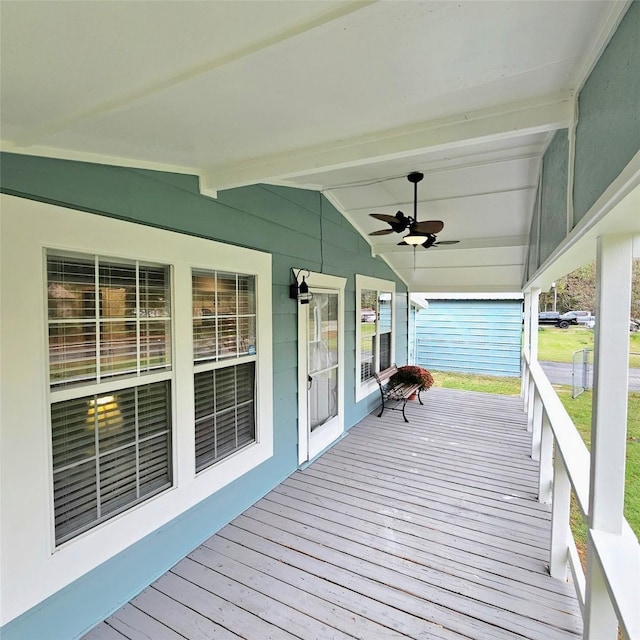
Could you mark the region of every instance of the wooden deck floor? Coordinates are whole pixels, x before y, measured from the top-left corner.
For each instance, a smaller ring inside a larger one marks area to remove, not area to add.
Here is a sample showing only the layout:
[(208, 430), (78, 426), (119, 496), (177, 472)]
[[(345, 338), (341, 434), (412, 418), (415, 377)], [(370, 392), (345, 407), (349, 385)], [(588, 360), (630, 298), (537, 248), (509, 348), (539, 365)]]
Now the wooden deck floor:
[(412, 423), (405, 425), (399, 412), (386, 412), (380, 420), (373, 414), (350, 430), (349, 435), (309, 467), (296, 473), (188, 556), (149, 588), (84, 637), (88, 640), (244, 638), (254, 640), (303, 638), (308, 639), (497, 639), (574, 640), (580, 637), (582, 624), (572, 586), (550, 578), (546, 571), (550, 509), (536, 502), (536, 467), (529, 457), (529, 441), (520, 399), (432, 388), (425, 396), (425, 407), (412, 403), (406, 411)]

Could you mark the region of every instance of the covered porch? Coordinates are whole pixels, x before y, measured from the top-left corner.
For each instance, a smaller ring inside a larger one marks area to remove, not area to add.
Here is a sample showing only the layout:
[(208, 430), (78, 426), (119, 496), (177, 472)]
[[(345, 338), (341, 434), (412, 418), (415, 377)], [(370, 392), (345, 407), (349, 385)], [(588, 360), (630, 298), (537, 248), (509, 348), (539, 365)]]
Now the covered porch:
[(582, 617), (573, 584), (550, 577), (551, 508), (539, 502), (538, 462), (532, 459), (532, 440), (521, 398), (433, 388), (424, 396), (425, 406), (410, 402), (408, 425), (397, 413), (387, 412), (379, 419), (375, 411), (351, 429), (343, 439), (309, 465), (296, 472), (171, 569), (148, 588), (85, 636), (85, 640), (136, 638), (378, 638), (523, 638), (557, 640), (582, 637)]
[[(640, 546), (624, 518), (630, 262), (640, 256), (640, 2), (2, 2), (0, 635), (6, 639), (257, 637), (640, 639)], [(522, 386), (519, 398), (487, 397), (432, 389), (425, 407), (412, 406), (411, 425), (395, 414), (376, 419), (374, 372), (409, 361), (411, 293), (523, 294), (524, 302)], [(537, 362), (538, 294), (574, 268), (597, 259), (596, 329), (591, 453), (579, 436)], [(309, 336), (335, 358), (316, 369), (332, 381), (337, 406), (332, 436), (344, 438), (309, 466), (307, 462), (333, 440), (310, 447)], [(58, 336), (67, 334), (92, 356), (77, 372), (83, 380), (54, 369)], [(569, 527), (569, 502), (573, 491), (588, 528), (586, 575), (582, 572)], [(329, 337), (309, 330), (320, 319), (303, 306), (302, 285), (319, 291), (338, 331)], [(120, 334), (133, 353), (111, 370), (111, 335)], [(232, 423), (234, 454), (218, 456), (218, 415), (222, 431)], [(142, 355), (142, 333), (153, 326), (161, 346)], [(118, 410), (116, 432), (109, 441), (109, 417), (98, 419), (98, 405)], [(136, 399), (149, 388), (161, 409), (155, 414)], [(147, 415), (160, 415), (157, 430), (139, 435)], [(121, 422), (117, 393), (134, 407)], [(140, 469), (161, 469), (157, 487)]]

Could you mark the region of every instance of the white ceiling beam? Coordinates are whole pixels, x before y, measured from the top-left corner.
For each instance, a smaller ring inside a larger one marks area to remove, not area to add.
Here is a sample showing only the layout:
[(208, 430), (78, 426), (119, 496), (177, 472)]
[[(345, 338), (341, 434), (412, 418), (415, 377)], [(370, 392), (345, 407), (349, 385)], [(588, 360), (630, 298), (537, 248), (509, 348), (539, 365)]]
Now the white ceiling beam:
[(202, 194), (211, 195), (220, 190), (264, 182), (280, 182), (318, 172), (371, 164), (377, 162), (410, 157), (430, 151), (456, 148), (475, 143), (488, 142), (554, 130), (569, 126), (574, 115), (574, 97), (572, 92), (562, 92), (533, 99), (464, 113), (453, 116), (392, 129), (316, 146), (205, 169), (200, 177), (200, 186)]

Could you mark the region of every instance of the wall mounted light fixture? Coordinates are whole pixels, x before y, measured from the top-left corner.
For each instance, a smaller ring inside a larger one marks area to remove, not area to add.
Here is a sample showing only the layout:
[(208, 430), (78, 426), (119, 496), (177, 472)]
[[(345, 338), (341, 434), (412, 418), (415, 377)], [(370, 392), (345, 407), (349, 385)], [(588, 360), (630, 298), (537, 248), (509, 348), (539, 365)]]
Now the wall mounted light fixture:
[[(295, 282), (290, 285), (290, 298), (298, 300), (302, 304), (308, 304), (313, 297), (309, 290), (308, 284), (306, 282), (305, 278), (310, 276), (310, 272), (307, 270), (301, 269), (296, 273), (294, 269), (292, 269), (293, 277), (294, 275)], [(302, 282), (298, 281), (301, 272), (306, 272), (306, 276), (302, 275)]]

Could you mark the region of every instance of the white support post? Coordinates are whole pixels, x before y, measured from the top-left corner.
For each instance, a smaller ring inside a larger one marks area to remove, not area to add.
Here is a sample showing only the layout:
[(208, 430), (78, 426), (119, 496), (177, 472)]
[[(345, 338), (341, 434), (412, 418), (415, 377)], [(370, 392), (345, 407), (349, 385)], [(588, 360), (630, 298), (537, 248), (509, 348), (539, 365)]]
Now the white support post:
[[(629, 320), (631, 293), (631, 268), (633, 253), (633, 236), (612, 236), (599, 237), (597, 247), (596, 274), (596, 319), (594, 369), (594, 385), (592, 409), (589, 516), (589, 529), (617, 535), (622, 535), (624, 497), (628, 394)], [(587, 578), (584, 640), (614, 640), (617, 636), (617, 619), (589, 536), (587, 552)]]
[(552, 497), (553, 475), (553, 434), (550, 422), (547, 413), (543, 410), (542, 422), (541, 439), (539, 473), (538, 496), (539, 502), (547, 504), (551, 503)]
[(538, 391), (535, 387), (533, 390), (533, 403), (531, 420), (532, 424), (531, 456), (533, 460), (540, 460), (541, 454), (542, 421), (543, 417), (543, 407), (542, 400)]
[(553, 475), (551, 533), (550, 556), (549, 570), (552, 577), (563, 581), (567, 580), (568, 546), (570, 531), (570, 507), (571, 487), (564, 461), (557, 450), (553, 464)]
[(596, 323), (594, 353), (594, 374), (591, 439), (590, 509), (590, 528), (620, 535), (622, 530), (624, 497), (628, 393), (629, 351), (629, 321), (631, 294), (631, 272), (633, 241), (631, 236), (607, 236), (598, 238), (596, 286)]

